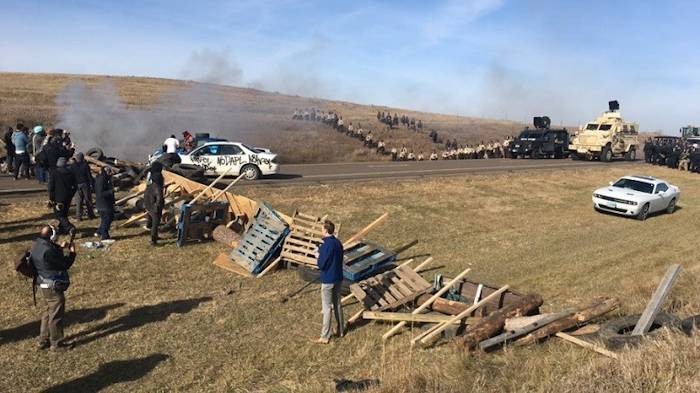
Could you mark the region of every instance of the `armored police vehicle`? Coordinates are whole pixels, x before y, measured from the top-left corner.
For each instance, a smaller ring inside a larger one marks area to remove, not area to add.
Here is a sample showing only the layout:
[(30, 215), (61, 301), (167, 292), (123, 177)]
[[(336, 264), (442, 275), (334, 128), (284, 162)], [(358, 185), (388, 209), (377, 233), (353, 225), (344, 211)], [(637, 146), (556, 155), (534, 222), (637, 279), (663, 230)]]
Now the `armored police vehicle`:
[(533, 118), (534, 129), (526, 127), (512, 143), (510, 149), (510, 154), (511, 158), (564, 158), (568, 156), (569, 134), (565, 128), (559, 129), (550, 129), (551, 119), (546, 116)]
[(618, 101), (609, 101), (609, 111), (605, 112), (595, 120), (581, 127), (578, 133), (573, 137), (569, 147), (573, 159), (598, 159), (605, 162), (609, 162), (615, 157), (622, 157), (629, 161), (635, 161), (639, 143), (638, 138), (638, 124), (625, 122), (618, 111), (620, 107)]

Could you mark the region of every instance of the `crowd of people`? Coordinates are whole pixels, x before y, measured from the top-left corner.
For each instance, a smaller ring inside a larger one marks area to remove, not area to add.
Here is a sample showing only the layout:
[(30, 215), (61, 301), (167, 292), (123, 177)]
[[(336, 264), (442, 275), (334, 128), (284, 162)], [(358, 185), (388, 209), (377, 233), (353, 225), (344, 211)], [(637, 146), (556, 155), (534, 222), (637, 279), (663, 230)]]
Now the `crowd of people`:
[[(405, 145), (400, 148), (394, 147), (388, 148), (385, 140), (375, 138), (371, 130), (364, 129), (360, 123), (347, 122), (338, 113), (330, 111), (326, 112), (311, 108), (301, 110), (295, 109), (292, 118), (296, 120), (319, 121), (332, 127), (337, 131), (362, 141), (364, 146), (373, 149), (379, 154), (390, 154), (392, 161), (406, 161), (475, 159), (510, 158), (509, 146), (515, 138), (508, 136), (501, 142), (495, 139), (477, 144), (459, 144), (456, 139), (445, 139), (444, 148), (440, 152), (433, 150), (428, 156), (422, 151), (416, 152), (412, 149), (408, 149)], [(402, 125), (410, 129), (423, 128), (422, 120), (416, 120), (405, 115), (399, 116), (379, 111), (376, 116), (379, 121), (392, 127)], [(431, 130), (428, 136), (433, 144), (443, 144), (437, 131)]]
[(403, 114), (399, 117), (397, 113), (394, 113), (393, 118), (390, 113), (381, 111), (377, 111), (377, 120), (384, 124), (388, 126), (389, 129), (397, 128), (400, 126), (416, 131), (423, 128), (423, 122), (419, 119), (417, 120), (413, 117), (408, 117), (407, 115)]
[(6, 152), (6, 157), (3, 169), (14, 176), (15, 181), (21, 178), (29, 179), (34, 178), (40, 183), (47, 183), (49, 170), (57, 157), (62, 156), (70, 157), (74, 148), (70, 138), (70, 133), (62, 129), (52, 129), (47, 131), (40, 125), (33, 127), (31, 131), (23, 123), (18, 123), (15, 128), (8, 127), (3, 136), (3, 140)]
[[(46, 131), (42, 125), (33, 126), (31, 133), (24, 124), (19, 123), (13, 128), (9, 127), (3, 136), (6, 153), (5, 170), (13, 176), (15, 180), (33, 178), (47, 187), (48, 207), (52, 209), (57, 222), (56, 229), (57, 236), (73, 233), (76, 228), (70, 219), (71, 206), (75, 206), (73, 213), (76, 221), (100, 218), (100, 223), (94, 235), (101, 240), (111, 240), (110, 229), (115, 216), (115, 190), (112, 181), (113, 169), (107, 165), (101, 167), (99, 173), (94, 176), (83, 152), (77, 151), (68, 131), (55, 128)], [(161, 171), (163, 166), (159, 164), (151, 167), (148, 178), (150, 190), (145, 195), (147, 210), (155, 212), (151, 217), (160, 220), (157, 207), (162, 205), (163, 184)], [(151, 237), (154, 244), (157, 240), (157, 232)]]
[(671, 168), (693, 172), (700, 173), (700, 147), (697, 143), (693, 143), (681, 138), (657, 138), (646, 140), (643, 147), (645, 162), (652, 164), (666, 166)]
[(321, 122), (331, 127), (338, 132), (361, 141), (365, 147), (375, 150), (377, 154), (383, 155), (388, 153), (385, 141), (380, 138), (376, 138), (370, 129), (364, 129), (360, 123), (354, 124), (351, 121), (346, 123), (342, 116), (335, 112), (330, 111), (326, 112), (313, 109), (295, 110), (292, 118), (296, 120), (316, 121)]

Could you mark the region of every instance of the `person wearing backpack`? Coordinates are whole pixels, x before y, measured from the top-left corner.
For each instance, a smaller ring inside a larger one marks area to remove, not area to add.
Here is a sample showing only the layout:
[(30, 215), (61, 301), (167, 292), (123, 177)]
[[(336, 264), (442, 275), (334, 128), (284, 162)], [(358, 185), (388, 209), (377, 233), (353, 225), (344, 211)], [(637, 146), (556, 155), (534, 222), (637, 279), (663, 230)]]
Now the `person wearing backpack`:
[[(43, 306), (39, 340), (39, 350), (49, 349), (53, 351), (63, 351), (73, 348), (63, 342), (64, 332), (65, 297), (64, 292), (68, 289), (70, 282), (68, 271), (75, 261), (76, 255), (74, 242), (66, 242), (62, 245), (57, 245), (58, 231), (51, 226), (44, 226), (30, 251), (30, 258), (36, 272), (37, 285), (42, 295)], [(69, 252), (67, 256), (63, 251), (66, 247)]]

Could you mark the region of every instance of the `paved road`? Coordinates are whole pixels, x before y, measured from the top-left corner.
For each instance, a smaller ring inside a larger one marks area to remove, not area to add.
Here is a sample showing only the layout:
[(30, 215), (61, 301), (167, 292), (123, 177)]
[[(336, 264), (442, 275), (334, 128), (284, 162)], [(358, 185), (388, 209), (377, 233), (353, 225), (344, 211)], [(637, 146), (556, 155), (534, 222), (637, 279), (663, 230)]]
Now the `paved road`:
[[(556, 170), (631, 164), (627, 162), (620, 161), (609, 163), (550, 159), (534, 160), (491, 159), (489, 160), (446, 160), (415, 162), (361, 162), (343, 163), (282, 165), (281, 172), (277, 175), (259, 180), (251, 184), (255, 185), (340, 182), (357, 181), (373, 179), (411, 178), (474, 174), (482, 174), (530, 170)], [(9, 197), (15, 197), (45, 191), (45, 186), (40, 186), (34, 181), (21, 180), (15, 181), (7, 175), (0, 175), (0, 196)]]
[(603, 163), (595, 161), (576, 161), (565, 159), (561, 160), (492, 159), (488, 160), (447, 160), (412, 162), (379, 162), (316, 164), (282, 165), (280, 174), (259, 181), (255, 184), (280, 184), (308, 182), (319, 182), (348, 181), (374, 179), (407, 178), (472, 174), (487, 174), (497, 172), (505, 172), (531, 170), (549, 170), (570, 169), (616, 165), (628, 165), (628, 162), (620, 161), (609, 163)]

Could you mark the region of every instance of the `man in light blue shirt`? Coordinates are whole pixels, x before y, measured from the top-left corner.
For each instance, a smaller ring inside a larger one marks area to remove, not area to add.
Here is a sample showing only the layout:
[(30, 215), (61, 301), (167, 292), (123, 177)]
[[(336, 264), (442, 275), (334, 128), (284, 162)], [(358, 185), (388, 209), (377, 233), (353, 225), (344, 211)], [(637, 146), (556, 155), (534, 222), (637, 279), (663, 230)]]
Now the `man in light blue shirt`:
[(27, 150), (28, 138), (26, 134), (26, 130), (23, 124), (18, 124), (12, 135), (12, 142), (15, 147), (14, 180), (18, 180), (20, 173), (20, 168), (23, 177), (29, 180), (29, 155)]

